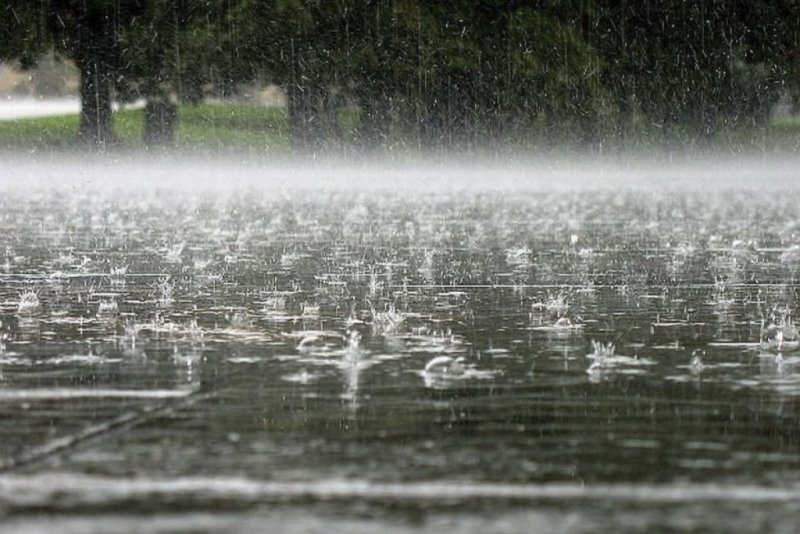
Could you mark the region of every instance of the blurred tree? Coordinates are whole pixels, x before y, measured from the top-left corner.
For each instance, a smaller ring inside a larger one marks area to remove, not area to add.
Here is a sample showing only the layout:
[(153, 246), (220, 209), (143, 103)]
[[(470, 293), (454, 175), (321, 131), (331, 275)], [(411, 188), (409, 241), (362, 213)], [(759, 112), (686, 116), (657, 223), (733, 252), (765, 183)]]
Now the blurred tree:
[(17, 59), (25, 67), (31, 67), (45, 50), (55, 49), (59, 54), (75, 61), (80, 74), (81, 115), (78, 137), (94, 145), (105, 145), (113, 142), (112, 115), (112, 92), (120, 64), (120, 36), (123, 29), (138, 15), (143, 11), (144, 0), (133, 0), (122, 2), (111, 0), (44, 0), (36, 2), (21, 0), (7, 0), (1, 8), (0, 19), (0, 57), (7, 59)]
[(533, 130), (544, 128), (545, 139), (563, 134), (581, 141), (592, 138), (594, 116), (601, 107), (601, 91), (596, 73), (600, 62), (599, 57), (573, 25), (572, 9), (547, 7), (547, 3), (493, 0), (427, 2), (427, 25), (417, 36), (417, 63), (411, 71), (419, 83), (408, 95), (416, 102), (420, 145), (481, 146), (527, 136)]
[(200, 101), (206, 94), (223, 95), (230, 93), (235, 79), (230, 72), (231, 66), (229, 51), (233, 49), (233, 32), (229, 26), (229, 11), (232, 3), (227, 0), (147, 0), (143, 12), (121, 33), (120, 44), (125, 59), (124, 72), (119, 78), (118, 87), (123, 100), (142, 99), (146, 100), (144, 138), (147, 145), (174, 145), (179, 103), (194, 103)]
[(41, 54), (53, 47), (52, 36), (48, 29), (48, 12), (40, 6), (33, 6), (31, 2), (26, 2), (22, 0), (8, 0), (0, 9), (0, 59), (8, 61), (18, 61), (22, 67), (28, 69), (33, 67)]
[(241, 35), (237, 47), (237, 67), (232, 70), (240, 76), (248, 70), (253, 78), (264, 77), (284, 88), (286, 94), (292, 144), (297, 150), (316, 150), (328, 139), (335, 138), (339, 133), (337, 110), (343, 101), (343, 77), (341, 55), (349, 35), (347, 29), (350, 1), (344, 0), (327, 1), (315, 0), (276, 0), (270, 1), (242, 0), (235, 11), (234, 24)]
[(598, 122), (605, 112), (606, 92), (598, 80), (603, 61), (587, 40), (591, 33), (582, 30), (581, 10), (539, 10), (523, 7), (512, 13), (509, 23), (508, 53), (506, 58), (507, 70), (502, 75), (507, 78), (504, 84), (509, 94), (507, 100), (510, 108), (503, 113), (513, 121), (513, 117), (522, 118), (522, 130), (530, 129), (532, 118), (542, 127), (547, 138), (563, 141), (574, 141), (588, 147), (597, 141)]
[(783, 93), (791, 95), (796, 109), (800, 101), (800, 10), (800, 0), (786, 0), (770, 2), (749, 2), (742, 0), (735, 3), (736, 8), (735, 17), (740, 20), (744, 30), (739, 38), (740, 43), (733, 73), (737, 78), (737, 87), (744, 89), (741, 93), (735, 95), (737, 106), (745, 109), (744, 113), (760, 118), (766, 117), (773, 102)]
[(347, 87), (351, 96), (360, 109), (357, 141), (363, 148), (373, 148), (381, 146), (389, 140), (396, 125), (406, 132), (413, 131), (413, 124), (421, 118), (420, 83), (430, 74), (432, 57), (426, 44), (435, 34), (437, 22), (432, 11), (416, 0), (395, 0), (382, 2), (353, 2), (347, 22), (347, 47), (342, 58), (347, 76)]
[(207, 95), (229, 95), (241, 81), (267, 80), (285, 89), (292, 142), (298, 150), (316, 150), (328, 141), (342, 139), (341, 109), (354, 104), (358, 109), (357, 140), (363, 146), (379, 146), (391, 138), (412, 141), (419, 146), (479, 146), (530, 137), (595, 145), (612, 125), (611, 133), (628, 138), (638, 129), (663, 132), (664, 141), (692, 139), (701, 144), (720, 128), (763, 125), (780, 93), (800, 92), (800, 51), (796, 21), (800, 15), (800, 0), (640, 0), (573, 0), (557, 3), (538, 0), (80, 0), (6, 1), (0, 8), (0, 58), (12, 59), (29, 68), (44, 51), (53, 49), (76, 62), (81, 74), (81, 137), (99, 145), (111, 142), (111, 93), (115, 87), (123, 98), (145, 97), (148, 142), (172, 142), (178, 103), (197, 101)]
[[(619, 114), (619, 133), (627, 136), (638, 119), (662, 131), (667, 143), (694, 138), (700, 145), (713, 137), (719, 128), (763, 123), (778, 96), (783, 77), (772, 60), (788, 56), (785, 49), (780, 53), (783, 36), (791, 35), (790, 31), (774, 31), (784, 25), (777, 13), (798, 2), (767, 2), (747, 0), (705, 0), (701, 2), (687, 2), (683, 0), (596, 0), (596, 46), (604, 59), (603, 82), (613, 95)], [(782, 43), (797, 47), (796, 36)]]

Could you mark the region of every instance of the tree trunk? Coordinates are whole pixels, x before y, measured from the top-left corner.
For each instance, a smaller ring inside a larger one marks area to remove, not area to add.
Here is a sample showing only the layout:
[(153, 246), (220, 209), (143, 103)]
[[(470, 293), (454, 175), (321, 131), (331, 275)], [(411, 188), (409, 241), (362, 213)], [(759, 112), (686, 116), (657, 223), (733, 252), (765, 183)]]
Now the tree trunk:
[(90, 9), (84, 2), (78, 10), (78, 21), (75, 39), (76, 48), (74, 57), (80, 73), (81, 110), (79, 132), (79, 138), (89, 144), (101, 147), (107, 146), (114, 141), (112, 123), (112, 92), (114, 84), (114, 77), (117, 40), (110, 9)]
[(621, 151), (634, 149), (636, 140), (634, 127), (635, 113), (635, 97), (631, 91), (625, 90), (618, 99), (619, 110), (615, 118), (616, 122), (615, 133), (617, 149)]
[(419, 126), (419, 147), (423, 149), (440, 148), (446, 145), (446, 141), (447, 133), (446, 128), (447, 112), (444, 102), (447, 93), (437, 88), (429, 90), (428, 94), (422, 95), (421, 104)]
[(361, 147), (365, 149), (370, 150), (379, 148), (385, 144), (389, 137), (391, 129), (391, 103), (389, 98), (383, 93), (373, 93), (369, 92), (364, 94), (360, 104), (360, 122), (358, 130), (358, 140)]
[(98, 57), (88, 57), (77, 62), (80, 72), (81, 92), (81, 108), (79, 134), (80, 139), (90, 144), (98, 146), (105, 146), (113, 142), (112, 114), (112, 72), (109, 64)]
[(578, 110), (578, 116), (577, 120), (579, 128), (578, 137), (578, 141), (580, 149), (591, 152), (597, 151), (599, 146), (598, 137), (598, 120), (591, 106), (587, 106)]
[(147, 146), (156, 146), (171, 147), (175, 145), (175, 137), (178, 115), (177, 110), (177, 106), (164, 97), (149, 98), (145, 107), (145, 118), (144, 141)]
[(318, 106), (318, 92), (311, 84), (295, 85), (288, 91), (287, 105), (290, 124), (290, 133), (292, 146), (295, 151), (303, 152), (316, 150), (320, 148), (322, 139), (321, 122)]

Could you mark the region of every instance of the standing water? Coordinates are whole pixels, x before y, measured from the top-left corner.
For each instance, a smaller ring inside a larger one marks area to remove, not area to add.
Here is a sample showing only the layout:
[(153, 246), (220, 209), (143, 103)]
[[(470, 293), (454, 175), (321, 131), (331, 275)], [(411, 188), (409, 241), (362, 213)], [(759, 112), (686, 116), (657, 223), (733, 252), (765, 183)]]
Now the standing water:
[(535, 188), (455, 187), (452, 176), (435, 190), (343, 188), (288, 188), (282, 180), (226, 190), (97, 187), (100, 173), (83, 169), (64, 187), (5, 188), (0, 201), (4, 230), (0, 238), (0, 510), (9, 532), (56, 528), (64, 532), (237, 530), (354, 531), (450, 530), (455, 532), (700, 530), (794, 532), (800, 505), (800, 336), (794, 325), (800, 264), (800, 195), (792, 190), (768, 191), (563, 188), (547, 183)]

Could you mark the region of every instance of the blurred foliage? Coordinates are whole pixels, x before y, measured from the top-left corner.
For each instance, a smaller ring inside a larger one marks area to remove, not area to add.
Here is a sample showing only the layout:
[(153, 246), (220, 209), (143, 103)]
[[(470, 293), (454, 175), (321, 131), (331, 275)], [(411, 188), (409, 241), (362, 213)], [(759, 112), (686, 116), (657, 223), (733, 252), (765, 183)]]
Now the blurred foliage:
[[(52, 49), (79, 62), (101, 65), (109, 72), (118, 100), (144, 99), (165, 106), (199, 102), (208, 97), (235, 97), (242, 84), (279, 85), (287, 96), (288, 134), (297, 149), (315, 150), (329, 145), (437, 147), (482, 147), (518, 143), (569, 144), (591, 149), (660, 139), (661, 144), (703, 146), (727, 131), (764, 128), (776, 101), (800, 95), (800, 0), (571, 0), (557, 3), (532, 0), (140, 0), (124, 3), (99, 0), (52, 0), (37, 2), (10, 0), (0, 7), (0, 56), (30, 67), (43, 52)], [(84, 84), (84, 104), (99, 91), (97, 85)], [(172, 115), (153, 113), (156, 121)], [(82, 77), (90, 76), (91, 69), (82, 68)]]
[(143, 10), (145, 0), (131, 0), (124, 2), (105, 0), (6, 0), (0, 6), (0, 59), (17, 59), (23, 67), (32, 67), (41, 54), (48, 50), (52, 50), (74, 61), (80, 73), (80, 89), (82, 104), (78, 135), (84, 141), (96, 145), (106, 145), (114, 142), (111, 119), (112, 113), (112, 93), (116, 81), (127, 65), (121, 46), (121, 36)]

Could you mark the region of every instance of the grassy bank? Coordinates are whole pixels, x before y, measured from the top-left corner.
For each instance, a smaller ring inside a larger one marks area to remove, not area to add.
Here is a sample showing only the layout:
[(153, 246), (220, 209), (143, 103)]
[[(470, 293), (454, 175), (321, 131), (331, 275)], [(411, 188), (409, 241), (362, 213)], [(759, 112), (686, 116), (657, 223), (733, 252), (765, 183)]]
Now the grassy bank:
[[(285, 109), (232, 104), (205, 104), (181, 106), (176, 138), (177, 149), (182, 151), (267, 153), (274, 152), (288, 152), (290, 146), (288, 120)], [(731, 152), (780, 153), (800, 154), (800, 120), (783, 119), (755, 129), (719, 132), (709, 143), (699, 146), (692, 142), (674, 138), (667, 143), (659, 130), (636, 131), (624, 143), (606, 142), (600, 150), (611, 153), (624, 149), (646, 152), (690, 150)], [(30, 151), (69, 149), (76, 147), (78, 115), (0, 121), (0, 148)], [(144, 110), (123, 110), (114, 114), (114, 131), (120, 142), (118, 150), (143, 150)], [(340, 113), (341, 137), (345, 142), (353, 140), (358, 118), (357, 111), (350, 109)], [(505, 148), (534, 152), (553, 147), (553, 139), (548, 136), (532, 136), (531, 140)]]
[[(288, 125), (285, 109), (227, 104), (202, 104), (182, 107), (176, 135), (178, 149), (264, 151), (287, 150), (289, 146)], [(51, 117), (0, 121), (0, 147), (30, 150), (71, 148), (75, 146), (79, 120), (77, 114)], [(144, 110), (119, 110), (114, 115), (114, 130), (122, 149), (143, 149)]]

